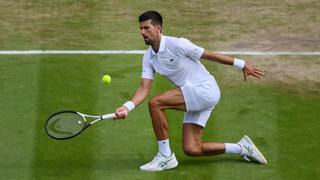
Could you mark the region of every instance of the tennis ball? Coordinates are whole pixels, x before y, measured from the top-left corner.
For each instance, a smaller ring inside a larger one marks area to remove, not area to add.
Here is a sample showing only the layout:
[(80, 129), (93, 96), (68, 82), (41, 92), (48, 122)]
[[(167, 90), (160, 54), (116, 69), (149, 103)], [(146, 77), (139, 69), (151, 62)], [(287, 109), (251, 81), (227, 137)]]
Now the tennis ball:
[(106, 84), (112, 83), (111, 82), (111, 76), (107, 75), (105, 75), (102, 77), (102, 81)]

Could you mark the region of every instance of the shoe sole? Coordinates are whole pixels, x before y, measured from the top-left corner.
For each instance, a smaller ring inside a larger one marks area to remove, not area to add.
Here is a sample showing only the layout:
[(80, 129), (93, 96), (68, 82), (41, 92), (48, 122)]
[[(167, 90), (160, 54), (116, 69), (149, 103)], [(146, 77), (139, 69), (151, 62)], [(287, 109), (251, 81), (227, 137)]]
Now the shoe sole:
[(245, 134), (245, 139), (249, 141), (250, 143), (254, 148), (260, 157), (262, 157), (262, 158), (263, 161), (259, 162), (261, 161), (257, 161), (262, 164), (267, 164), (267, 161), (263, 155), (255, 145), (250, 138), (246, 135)]
[(158, 171), (168, 170), (176, 168), (178, 165), (178, 161), (176, 164), (171, 167), (160, 169), (144, 169), (140, 168), (141, 171), (155, 172)]

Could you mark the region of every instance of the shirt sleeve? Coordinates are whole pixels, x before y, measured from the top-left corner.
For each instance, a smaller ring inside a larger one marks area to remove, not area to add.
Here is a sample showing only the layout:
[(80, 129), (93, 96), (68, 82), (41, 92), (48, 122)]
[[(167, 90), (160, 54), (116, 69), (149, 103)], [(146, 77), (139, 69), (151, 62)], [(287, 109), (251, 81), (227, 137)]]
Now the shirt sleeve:
[(153, 80), (154, 79), (154, 75), (155, 71), (151, 63), (150, 64), (150, 59), (148, 58), (146, 54), (145, 54), (143, 58), (142, 67), (142, 78), (149, 79)]
[(181, 52), (182, 53), (187, 56), (193, 60), (197, 61), (200, 60), (201, 57), (204, 51), (204, 48), (198, 46), (194, 44), (190, 41), (189, 40), (184, 38), (180, 38), (178, 42), (179, 48)]

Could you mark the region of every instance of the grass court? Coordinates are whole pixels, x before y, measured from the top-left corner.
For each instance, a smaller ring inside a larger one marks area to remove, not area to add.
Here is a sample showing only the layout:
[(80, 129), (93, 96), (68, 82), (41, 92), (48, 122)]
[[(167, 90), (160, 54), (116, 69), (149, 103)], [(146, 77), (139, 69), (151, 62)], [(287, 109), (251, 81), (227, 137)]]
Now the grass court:
[[(255, 179), (317, 179), (320, 174), (319, 168), (320, 160), (316, 153), (320, 150), (318, 140), (319, 134), (320, 84), (319, 78), (320, 56), (237, 56), (265, 69), (267, 75), (262, 81), (251, 78), (246, 82), (243, 81), (241, 72), (235, 68), (210, 62), (201, 61), (215, 77), (222, 91), (222, 98), (212, 114), (205, 131), (204, 139), (223, 142), (238, 142), (244, 133), (249, 135), (268, 160), (268, 165), (264, 166), (244, 161), (236, 155), (224, 155), (198, 158), (188, 157), (183, 154), (181, 143), (182, 113), (168, 110), (170, 142), (180, 164), (177, 169), (157, 173), (143, 172), (138, 169), (140, 165), (152, 159), (157, 149), (146, 101), (131, 113), (126, 120), (99, 122), (78, 137), (67, 141), (56, 141), (45, 135), (44, 124), (48, 115), (61, 110), (70, 109), (90, 114), (101, 114), (108, 113), (129, 99), (138, 86), (140, 80), (142, 55), (0, 55), (0, 122), (0, 179), (7, 179)], [(311, 0), (285, 1), (276, 1), (231, 0), (226, 2), (214, 1), (145, 1), (85, 1), (66, 0), (60, 1), (1, 1), (0, 27), (2, 32), (0, 36), (0, 50), (22, 50), (45, 49), (61, 50), (146, 49), (139, 32), (137, 17), (145, 10), (156, 9), (164, 16), (164, 34), (188, 38), (195, 43), (210, 50), (291, 51), (319, 51), (320, 38), (319, 33), (319, 2)], [(149, 98), (173, 87), (165, 78), (157, 75)], [(102, 84), (101, 77), (105, 74), (111, 75), (113, 82), (109, 85)]]

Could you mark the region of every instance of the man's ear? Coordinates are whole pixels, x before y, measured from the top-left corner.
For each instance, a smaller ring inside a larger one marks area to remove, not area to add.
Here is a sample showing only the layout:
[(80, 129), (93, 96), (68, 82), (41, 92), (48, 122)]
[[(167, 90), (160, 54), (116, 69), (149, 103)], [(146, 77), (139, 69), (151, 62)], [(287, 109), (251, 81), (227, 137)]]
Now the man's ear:
[(158, 29), (161, 34), (162, 32), (162, 28), (160, 24), (156, 24), (157, 31)]

